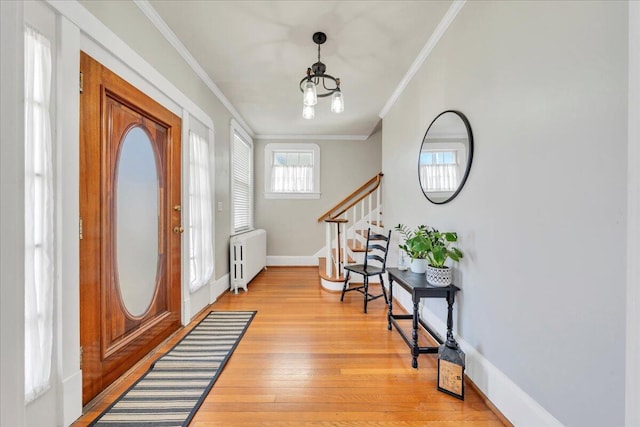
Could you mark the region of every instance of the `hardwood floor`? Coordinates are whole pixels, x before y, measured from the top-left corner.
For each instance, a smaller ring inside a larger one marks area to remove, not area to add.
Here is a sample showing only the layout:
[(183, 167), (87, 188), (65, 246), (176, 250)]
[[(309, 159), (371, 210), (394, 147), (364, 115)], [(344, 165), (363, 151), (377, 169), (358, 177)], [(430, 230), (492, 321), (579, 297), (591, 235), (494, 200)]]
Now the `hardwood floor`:
[[(382, 299), (370, 302), (367, 315), (362, 313), (362, 294), (346, 293), (344, 302), (340, 303), (340, 294), (323, 291), (320, 287), (317, 268), (273, 268), (259, 274), (249, 285), (247, 293), (225, 293), (210, 308), (214, 310), (257, 310), (257, 315), (192, 422), (191, 426), (207, 427), (224, 426), (458, 426), (478, 427), (503, 426), (501, 420), (492, 412), (473, 388), (466, 387), (464, 402), (436, 390), (437, 355), (419, 355), (419, 370), (412, 369), (409, 349), (396, 331), (387, 331), (386, 308)], [(92, 407), (75, 425), (86, 425), (133, 383), (138, 376), (145, 372), (151, 362), (181, 338), (193, 325), (188, 326), (157, 349), (156, 353), (92, 403)]]

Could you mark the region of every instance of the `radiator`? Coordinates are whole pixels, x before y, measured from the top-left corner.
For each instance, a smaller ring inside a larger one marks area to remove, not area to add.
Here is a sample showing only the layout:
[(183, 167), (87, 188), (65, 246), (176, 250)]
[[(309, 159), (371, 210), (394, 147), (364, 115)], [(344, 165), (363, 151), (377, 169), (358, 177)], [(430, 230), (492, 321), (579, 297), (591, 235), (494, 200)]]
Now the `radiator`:
[(266, 269), (266, 231), (262, 229), (258, 229), (231, 237), (230, 242), (230, 282), (231, 288), (237, 294), (240, 287), (247, 291), (247, 285), (262, 269)]

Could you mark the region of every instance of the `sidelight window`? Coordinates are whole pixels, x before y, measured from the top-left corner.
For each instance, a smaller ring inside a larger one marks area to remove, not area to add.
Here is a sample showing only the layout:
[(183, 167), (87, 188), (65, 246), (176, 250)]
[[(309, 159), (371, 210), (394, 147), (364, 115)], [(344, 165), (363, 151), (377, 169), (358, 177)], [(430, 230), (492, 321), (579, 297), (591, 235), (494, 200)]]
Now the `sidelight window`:
[(28, 26), (25, 30), (25, 80), (24, 84), (25, 96), (25, 198), (25, 398), (27, 402), (34, 400), (49, 389), (52, 352), (53, 324), (54, 246), (53, 150), (50, 111), (50, 102), (52, 78), (52, 58), (50, 41), (43, 35)]
[(209, 143), (206, 139), (191, 131), (189, 135), (190, 162), (189, 199), (190, 275), (190, 290), (193, 292), (209, 282), (213, 275), (214, 269), (213, 240), (213, 201), (211, 187), (211, 175)]

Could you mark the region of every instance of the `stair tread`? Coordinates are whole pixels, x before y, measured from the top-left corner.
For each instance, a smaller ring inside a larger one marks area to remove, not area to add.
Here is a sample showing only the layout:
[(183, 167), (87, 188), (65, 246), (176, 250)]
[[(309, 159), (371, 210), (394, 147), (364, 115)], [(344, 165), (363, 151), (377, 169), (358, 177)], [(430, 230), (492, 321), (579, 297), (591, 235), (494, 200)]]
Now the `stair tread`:
[(350, 248), (352, 252), (367, 252), (367, 251), (364, 244), (355, 239), (348, 239), (347, 244), (349, 248)]

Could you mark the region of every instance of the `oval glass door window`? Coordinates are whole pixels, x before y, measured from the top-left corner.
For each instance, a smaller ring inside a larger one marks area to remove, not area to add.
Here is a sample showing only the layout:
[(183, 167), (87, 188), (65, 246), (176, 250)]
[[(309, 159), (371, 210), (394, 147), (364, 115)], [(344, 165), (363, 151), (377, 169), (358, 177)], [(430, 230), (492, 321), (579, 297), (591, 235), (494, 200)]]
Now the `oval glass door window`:
[(156, 290), (158, 261), (158, 224), (159, 220), (158, 203), (158, 174), (151, 140), (142, 128), (136, 127), (129, 130), (120, 146), (116, 177), (116, 232), (117, 268), (118, 276), (116, 280), (124, 306), (132, 316), (141, 316), (148, 310)]

